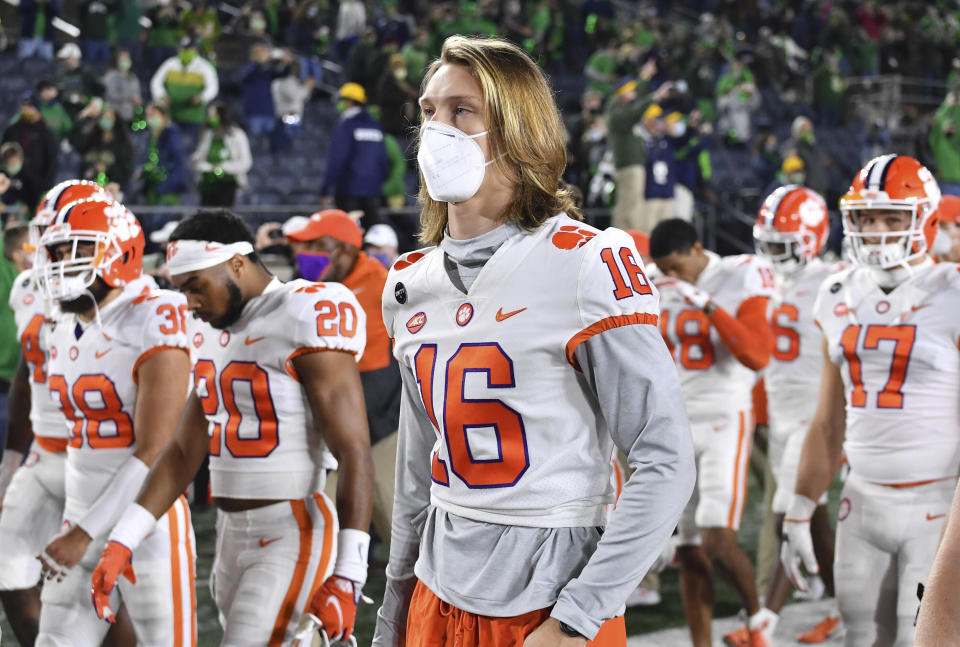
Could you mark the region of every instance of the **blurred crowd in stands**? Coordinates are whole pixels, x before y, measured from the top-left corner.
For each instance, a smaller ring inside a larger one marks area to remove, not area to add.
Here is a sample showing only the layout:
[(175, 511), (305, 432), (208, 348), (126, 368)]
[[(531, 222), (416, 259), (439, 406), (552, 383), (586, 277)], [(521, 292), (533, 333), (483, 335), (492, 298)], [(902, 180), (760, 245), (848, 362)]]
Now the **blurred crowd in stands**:
[[(414, 145), (418, 120), (417, 97), (423, 73), (447, 36), (455, 33), (506, 37), (523, 46), (551, 76), (569, 131), (567, 182), (579, 190), (584, 206), (612, 209), (615, 225), (647, 231), (665, 217), (696, 218), (731, 195), (748, 196), (739, 206), (751, 213), (769, 189), (786, 182), (802, 183), (826, 195), (831, 205), (864, 160), (895, 145), (897, 152), (916, 156), (936, 172), (946, 192), (960, 193), (960, 59), (955, 58), (960, 24), (960, 7), (949, 1), (710, 0), (617, 2), (612, 0), (461, 0), (441, 3), (416, 0), (258, 0), (235, 3), (204, 0), (20, 0), (17, 16), (4, 16), (3, 57), (34, 61), (36, 71), (8, 118), (0, 153), (0, 190), (7, 208), (29, 213), (44, 190), (66, 175), (78, 175), (107, 185), (129, 204), (270, 205), (334, 206), (365, 211), (364, 226), (382, 222), (384, 210), (414, 205), (417, 186)], [(57, 21), (77, 26), (80, 35), (69, 38)], [(77, 169), (58, 163), (66, 156), (80, 161)], [(863, 91), (881, 99), (861, 102)]]

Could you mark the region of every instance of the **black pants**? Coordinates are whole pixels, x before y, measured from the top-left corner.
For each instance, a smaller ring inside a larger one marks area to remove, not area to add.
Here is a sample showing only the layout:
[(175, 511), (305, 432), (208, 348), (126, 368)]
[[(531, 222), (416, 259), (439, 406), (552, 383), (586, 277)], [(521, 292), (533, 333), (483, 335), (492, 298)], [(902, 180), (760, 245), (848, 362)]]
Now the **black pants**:
[(335, 198), (336, 207), (348, 212), (355, 210), (363, 210), (364, 214), (360, 221), (360, 225), (365, 231), (374, 225), (382, 222), (379, 212), (381, 199), (379, 196), (364, 197), (337, 195)]
[(201, 205), (207, 207), (232, 207), (234, 204), (238, 187), (236, 181), (232, 178), (225, 178), (215, 183), (201, 183), (199, 187), (201, 199)]

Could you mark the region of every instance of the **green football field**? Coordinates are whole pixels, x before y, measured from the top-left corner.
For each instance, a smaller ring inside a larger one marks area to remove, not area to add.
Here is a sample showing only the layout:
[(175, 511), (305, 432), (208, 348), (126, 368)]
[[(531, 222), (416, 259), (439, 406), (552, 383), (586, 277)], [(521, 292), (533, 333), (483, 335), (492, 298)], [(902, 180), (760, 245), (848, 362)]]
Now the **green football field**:
[[(193, 519), (197, 540), (197, 591), (199, 647), (212, 647), (219, 645), (221, 633), (208, 584), (213, 558), (215, 509), (211, 506), (202, 511), (195, 511)], [(677, 570), (668, 568), (661, 576), (662, 603), (653, 607), (635, 607), (627, 610), (626, 620), (628, 635), (635, 635), (670, 627), (685, 626), (684, 617), (681, 605)], [(377, 605), (382, 598), (385, 581), (384, 570), (388, 553), (381, 543), (372, 549), (369, 579), (364, 592), (377, 602), (373, 605), (362, 605), (358, 613), (356, 633), (359, 645), (369, 645), (373, 634)], [(751, 472), (747, 503), (739, 537), (740, 543), (753, 559), (762, 521), (763, 506), (762, 492), (755, 475)], [(731, 589), (717, 576), (715, 617), (735, 615), (741, 606)], [(0, 647), (13, 647), (18, 644), (13, 637), (6, 619), (0, 610), (0, 626), (3, 632)], [(836, 481), (832, 489), (831, 504), (831, 518), (835, 518), (835, 509), (839, 485)]]

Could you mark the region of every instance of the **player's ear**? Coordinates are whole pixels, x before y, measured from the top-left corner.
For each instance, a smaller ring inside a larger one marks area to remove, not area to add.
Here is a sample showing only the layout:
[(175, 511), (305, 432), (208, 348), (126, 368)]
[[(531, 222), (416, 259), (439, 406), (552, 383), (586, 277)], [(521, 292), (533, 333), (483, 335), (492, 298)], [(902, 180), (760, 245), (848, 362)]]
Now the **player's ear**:
[(236, 254), (231, 258), (227, 264), (227, 268), (228, 268), (232, 277), (235, 281), (239, 280), (243, 272), (245, 264), (243, 258), (240, 254)]

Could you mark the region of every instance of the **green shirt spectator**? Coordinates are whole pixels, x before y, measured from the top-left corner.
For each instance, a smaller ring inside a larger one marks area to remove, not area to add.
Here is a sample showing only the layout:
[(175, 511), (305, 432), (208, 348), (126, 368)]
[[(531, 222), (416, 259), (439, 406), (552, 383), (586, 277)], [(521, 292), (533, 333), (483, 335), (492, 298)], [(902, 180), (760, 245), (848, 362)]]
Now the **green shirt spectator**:
[(68, 113), (58, 99), (58, 88), (51, 80), (43, 79), (36, 84), (36, 93), (39, 99), (40, 111), (44, 120), (57, 138), (61, 139), (68, 134), (73, 126), (73, 122)]
[(949, 93), (945, 101), (938, 109), (934, 117), (934, 121), (929, 137), (929, 142), (936, 168), (943, 183), (960, 185), (960, 109), (954, 93)]
[(606, 114), (608, 141), (613, 157), (614, 167), (618, 169), (636, 165), (644, 165), (647, 159), (646, 150), (647, 145), (639, 125), (641, 118), (648, 107), (653, 103), (653, 99), (647, 94), (647, 80), (639, 80), (626, 82), (615, 91), (608, 103)]
[(219, 82), (216, 70), (213, 65), (199, 54), (196, 46), (191, 40), (183, 43), (177, 55), (168, 59), (162, 63), (152, 78), (150, 85), (153, 101), (158, 102), (166, 100), (169, 104), (171, 119), (178, 124), (202, 124), (205, 119), (206, 105), (217, 97), (219, 90)]
[(222, 32), (216, 8), (207, 4), (207, 0), (199, 0), (194, 3), (192, 8), (184, 12), (181, 16), (179, 24), (181, 35), (191, 38), (196, 39), (200, 52), (205, 56), (210, 56), (214, 52), (217, 40)]
[(587, 88), (605, 95), (609, 94), (616, 76), (617, 62), (615, 48), (600, 49), (590, 56), (585, 65), (584, 74), (588, 78)]
[(21, 348), (18, 338), (13, 312), (9, 304), (10, 293), (15, 279), (19, 273), (26, 269), (28, 256), (21, 247), (28, 239), (28, 228), (26, 223), (16, 222), (7, 227), (3, 234), (3, 257), (0, 261), (0, 379), (9, 380), (13, 377), (19, 360)]
[(127, 46), (139, 43), (142, 27), (140, 23), (140, 19), (142, 15), (142, 10), (139, 0), (121, 0), (119, 6), (115, 22), (115, 33), (117, 44)]
[(382, 188), (382, 194), (387, 200), (388, 206), (392, 208), (399, 208), (404, 206), (406, 199), (405, 195), (406, 189), (405, 183), (406, 161), (401, 148), (395, 137), (385, 133), (384, 140), (388, 162), (388, 168), (387, 177)]
[(151, 48), (166, 48), (175, 49), (180, 39), (179, 23), (174, 12), (174, 7), (172, 3), (157, 8), (151, 17), (152, 25), (147, 34), (146, 47)]
[(429, 59), (428, 44), (429, 46), (429, 33), (424, 29), (419, 29), (416, 34), (415, 38), (403, 46), (400, 52), (406, 62), (408, 74), (408, 78), (411, 84), (419, 87), (424, 75)]

